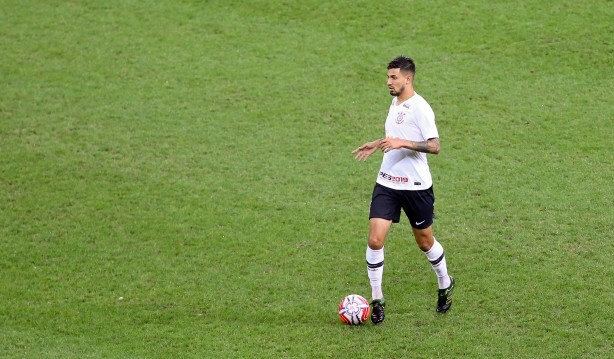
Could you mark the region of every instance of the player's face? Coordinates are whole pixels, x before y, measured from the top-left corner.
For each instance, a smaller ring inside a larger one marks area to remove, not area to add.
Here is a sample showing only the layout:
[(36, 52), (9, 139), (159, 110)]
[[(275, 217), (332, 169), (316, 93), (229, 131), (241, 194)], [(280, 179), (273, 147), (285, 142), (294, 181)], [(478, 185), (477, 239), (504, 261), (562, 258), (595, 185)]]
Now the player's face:
[(407, 86), (411, 84), (411, 75), (405, 75), (401, 72), (399, 68), (388, 69), (387, 78), (387, 86), (392, 96), (398, 96), (404, 92)]

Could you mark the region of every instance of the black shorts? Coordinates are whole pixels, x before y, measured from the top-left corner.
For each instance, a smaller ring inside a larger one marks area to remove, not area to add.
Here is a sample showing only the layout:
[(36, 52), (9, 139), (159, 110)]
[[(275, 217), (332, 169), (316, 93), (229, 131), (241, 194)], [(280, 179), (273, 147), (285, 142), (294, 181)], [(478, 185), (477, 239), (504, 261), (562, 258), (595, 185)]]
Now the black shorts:
[(373, 192), (370, 208), (370, 218), (379, 218), (391, 220), (395, 223), (400, 222), (400, 211), (403, 210), (408, 218), (412, 227), (418, 229), (427, 228), (433, 224), (434, 202), (435, 200), (432, 186), (425, 190), (397, 190), (386, 187), (376, 183)]

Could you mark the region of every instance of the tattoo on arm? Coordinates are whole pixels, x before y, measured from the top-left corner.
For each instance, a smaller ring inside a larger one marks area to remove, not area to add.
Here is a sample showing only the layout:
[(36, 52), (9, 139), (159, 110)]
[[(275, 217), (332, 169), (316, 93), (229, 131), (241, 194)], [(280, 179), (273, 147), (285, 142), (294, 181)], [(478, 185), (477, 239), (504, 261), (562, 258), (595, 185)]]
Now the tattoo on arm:
[(439, 153), (440, 149), (439, 139), (437, 138), (432, 138), (426, 141), (411, 141), (412, 145), (412, 150), (420, 152), (436, 154)]

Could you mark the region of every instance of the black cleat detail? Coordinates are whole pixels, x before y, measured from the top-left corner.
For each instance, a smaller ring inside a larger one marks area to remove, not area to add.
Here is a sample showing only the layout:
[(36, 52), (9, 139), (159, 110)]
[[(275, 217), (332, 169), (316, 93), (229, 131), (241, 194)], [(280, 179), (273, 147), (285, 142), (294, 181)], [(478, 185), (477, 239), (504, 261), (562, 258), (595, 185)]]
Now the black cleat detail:
[(440, 313), (444, 313), (448, 311), (452, 304), (452, 299), (455, 282), (454, 278), (451, 275), (450, 278), (451, 282), (449, 287), (445, 289), (438, 289), (438, 300), (437, 305), (436, 312)]
[(377, 299), (372, 301), (371, 306), (372, 304), (371, 320), (374, 324), (378, 324), (383, 322), (385, 318), (384, 307), (385, 309), (385, 303), (384, 299)]

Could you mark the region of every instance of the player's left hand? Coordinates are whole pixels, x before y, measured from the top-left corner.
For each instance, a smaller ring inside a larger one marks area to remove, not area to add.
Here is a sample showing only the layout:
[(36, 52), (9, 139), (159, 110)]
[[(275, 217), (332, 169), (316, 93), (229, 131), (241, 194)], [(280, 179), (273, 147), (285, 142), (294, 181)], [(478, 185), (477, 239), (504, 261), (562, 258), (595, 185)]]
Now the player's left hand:
[(398, 138), (386, 137), (381, 141), (380, 145), (380, 149), (385, 153), (395, 149), (399, 149), (403, 147), (404, 143), (404, 140)]

